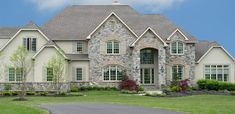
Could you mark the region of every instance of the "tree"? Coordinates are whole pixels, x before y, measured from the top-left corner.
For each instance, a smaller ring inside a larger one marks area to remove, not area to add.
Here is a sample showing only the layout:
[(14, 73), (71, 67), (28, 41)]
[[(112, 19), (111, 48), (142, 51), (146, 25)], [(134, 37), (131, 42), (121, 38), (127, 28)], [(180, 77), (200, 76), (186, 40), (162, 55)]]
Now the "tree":
[(23, 46), (19, 46), (17, 49), (12, 55), (10, 59), (11, 62), (13, 67), (16, 72), (20, 73), (20, 77), (21, 76), (18, 81), (19, 83), (20, 92), (19, 95), (19, 100), (25, 100), (26, 88), (26, 82), (27, 76), (31, 70), (31, 58), (27, 55), (29, 54), (28, 50), (24, 47)]
[(57, 55), (52, 57), (49, 61), (47, 67), (52, 69), (53, 70), (52, 81), (57, 95), (59, 95), (61, 91), (61, 85), (60, 83), (62, 82), (63, 78), (64, 71), (65, 67), (64, 69), (65, 63), (65, 59), (61, 56), (59, 54)]

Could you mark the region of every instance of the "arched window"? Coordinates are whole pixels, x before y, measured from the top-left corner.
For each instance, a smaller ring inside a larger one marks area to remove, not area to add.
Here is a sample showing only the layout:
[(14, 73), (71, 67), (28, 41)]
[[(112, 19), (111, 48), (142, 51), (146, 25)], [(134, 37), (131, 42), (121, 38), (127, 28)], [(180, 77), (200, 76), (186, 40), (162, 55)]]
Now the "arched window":
[(119, 54), (120, 52), (120, 48), (119, 50), (120, 46), (120, 43), (117, 41), (108, 41), (107, 44), (107, 54)]
[(184, 54), (184, 43), (179, 41), (178, 41), (171, 43), (171, 54), (178, 55), (180, 55)]
[(113, 81), (122, 80), (123, 78), (123, 73), (124, 71), (122, 67), (118, 65), (109, 65), (103, 68), (103, 76), (105, 81)]
[(172, 80), (177, 81), (178, 80), (182, 80), (184, 76), (184, 66), (182, 65), (174, 65), (172, 68)]
[(140, 54), (141, 64), (154, 64), (154, 52), (155, 54), (154, 49), (144, 49), (140, 51)]

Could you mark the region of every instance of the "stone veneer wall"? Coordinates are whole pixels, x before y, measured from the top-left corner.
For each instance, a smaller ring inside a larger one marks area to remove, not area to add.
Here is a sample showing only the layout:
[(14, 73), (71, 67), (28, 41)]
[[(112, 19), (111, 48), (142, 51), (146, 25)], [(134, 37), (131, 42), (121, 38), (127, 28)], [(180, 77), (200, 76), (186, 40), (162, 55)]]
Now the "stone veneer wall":
[[(133, 74), (133, 67), (131, 53), (132, 51), (130, 47), (129, 49), (129, 44), (130, 44), (136, 40), (135, 36), (114, 16), (111, 16), (95, 33), (91, 38), (88, 43), (88, 50), (90, 62), (90, 74), (89, 81), (96, 82), (96, 84), (101, 86), (103, 85), (107, 86), (116, 85), (118, 84), (113, 82), (114, 81), (109, 81), (105, 82), (103, 79), (102, 70), (105, 66), (114, 64), (122, 66), (126, 71), (128, 76), (132, 78), (136, 74)], [(120, 54), (118, 55), (107, 55), (106, 52), (106, 42), (110, 40), (120, 41)]]
[[(184, 39), (184, 38), (181, 34), (177, 33), (178, 34), (175, 34), (169, 43), (169, 45), (166, 49), (166, 60), (167, 72), (167, 76), (166, 78), (167, 84), (171, 84), (170, 83), (172, 79), (172, 66), (175, 65), (183, 65), (184, 67), (184, 75), (183, 79), (188, 79), (193, 80), (195, 75), (195, 44), (193, 43), (187, 43)], [(175, 41), (181, 41), (185, 43), (184, 50), (184, 55), (171, 55), (170, 44), (171, 43)]]

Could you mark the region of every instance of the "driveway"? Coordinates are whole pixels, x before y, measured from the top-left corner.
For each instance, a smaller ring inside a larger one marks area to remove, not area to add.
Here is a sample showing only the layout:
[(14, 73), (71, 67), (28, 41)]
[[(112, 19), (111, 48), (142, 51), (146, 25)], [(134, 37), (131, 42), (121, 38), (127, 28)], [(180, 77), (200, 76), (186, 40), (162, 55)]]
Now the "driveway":
[(41, 107), (47, 109), (52, 114), (184, 114), (170, 111), (163, 110), (152, 108), (147, 108), (132, 106), (123, 105), (105, 104), (54, 104), (50, 105), (48, 104), (44, 104), (46, 105), (41, 105)]

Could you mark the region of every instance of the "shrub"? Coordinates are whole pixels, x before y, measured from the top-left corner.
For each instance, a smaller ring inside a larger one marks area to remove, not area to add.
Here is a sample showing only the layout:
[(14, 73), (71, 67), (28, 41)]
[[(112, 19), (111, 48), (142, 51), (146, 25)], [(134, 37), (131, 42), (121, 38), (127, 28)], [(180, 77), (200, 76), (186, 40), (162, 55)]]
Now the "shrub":
[(144, 87), (143, 86), (139, 86), (139, 90), (137, 91), (144, 91)]
[(62, 92), (58, 94), (61, 96), (66, 96), (68, 94), (66, 92)]
[(47, 96), (48, 94), (48, 92), (40, 92), (39, 94), (42, 96)]
[(37, 94), (34, 92), (26, 92), (26, 95), (32, 96)]
[(9, 91), (12, 90), (12, 85), (10, 84), (4, 84), (4, 89), (5, 91)]
[(85, 87), (80, 87), (80, 91), (86, 91), (89, 90)]
[(180, 92), (181, 90), (182, 89), (178, 86), (173, 86), (170, 88), (171, 92)]
[(235, 95), (235, 91), (231, 91), (230, 93), (231, 95)]
[(220, 90), (224, 90), (235, 91), (235, 84), (227, 82), (223, 82), (212, 80), (200, 80), (197, 82), (199, 89), (204, 90), (204, 89), (209, 90), (217, 90), (215, 91)]
[(186, 80), (182, 80), (179, 82), (179, 86), (181, 90), (181, 91), (185, 92), (185, 91), (190, 89), (189, 79), (184, 79)]
[(19, 92), (11, 92), (12, 96), (16, 96), (19, 95)]
[(138, 91), (139, 89), (139, 87), (136, 83), (136, 81), (128, 79), (127, 80), (123, 80), (120, 84), (119, 86), (121, 90), (125, 90), (134, 91)]
[(11, 92), (3, 92), (3, 95), (6, 96), (11, 96), (12, 95)]
[(78, 92), (79, 90), (79, 88), (77, 87), (71, 87), (70, 90), (72, 92)]

